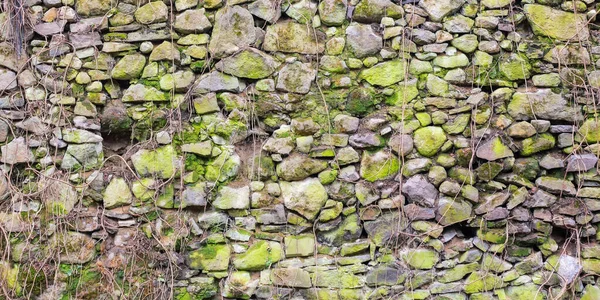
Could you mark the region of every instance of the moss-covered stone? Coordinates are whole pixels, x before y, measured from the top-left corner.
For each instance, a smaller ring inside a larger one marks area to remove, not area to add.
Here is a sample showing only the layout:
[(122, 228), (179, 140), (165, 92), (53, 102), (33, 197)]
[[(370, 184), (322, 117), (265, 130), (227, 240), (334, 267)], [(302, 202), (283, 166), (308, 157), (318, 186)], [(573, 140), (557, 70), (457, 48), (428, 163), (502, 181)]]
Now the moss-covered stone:
[(589, 32), (587, 26), (587, 21), (584, 14), (576, 14), (555, 9), (548, 6), (536, 4), (527, 4), (522, 7), (535, 34), (559, 40), (568, 40), (573, 39), (586, 40), (589, 36)]
[(157, 176), (160, 178), (166, 179), (171, 178), (175, 174), (179, 167), (178, 160), (175, 149), (172, 145), (167, 145), (154, 149), (156, 150), (150, 150), (144, 149), (140, 150), (130, 157), (136, 171), (139, 175), (144, 177), (149, 176)]
[(512, 53), (504, 57), (499, 60), (499, 69), (502, 75), (506, 77), (509, 80), (521, 80), (529, 78), (531, 75), (531, 66), (527, 58), (518, 54)]
[(520, 154), (524, 156), (529, 156), (533, 154), (547, 150), (552, 149), (556, 143), (555, 137), (551, 134), (547, 133), (544, 133), (539, 135), (528, 138), (522, 141), (522, 146)]
[(391, 178), (398, 173), (400, 165), (399, 160), (395, 155), (388, 151), (381, 150), (376, 152), (364, 151), (361, 161), (360, 173), (361, 177), (368, 181), (372, 182)]
[(256, 242), (251, 246), (249, 247), (247, 251), (235, 257), (232, 261), (233, 265), (237, 270), (258, 271), (266, 269), (283, 258), (283, 249), (280, 243), (269, 241), (261, 240)]
[(438, 263), (439, 259), (439, 255), (435, 251), (428, 249), (416, 248), (418, 249), (412, 249), (404, 251), (401, 255), (402, 259), (409, 265), (414, 268), (419, 269), (430, 269), (434, 267)]
[(109, 184), (103, 193), (103, 199), (104, 207), (108, 209), (116, 207), (131, 204), (133, 197), (130, 190), (128, 185), (124, 178), (114, 177)]
[(255, 79), (261, 79), (269, 76), (279, 67), (280, 63), (271, 56), (261, 51), (251, 48), (241, 51), (218, 62), (214, 67), (218, 70), (231, 75), (244, 78)]
[(199, 250), (190, 251), (186, 259), (187, 265), (193, 269), (199, 269), (210, 272), (219, 271), (224, 271), (228, 269), (231, 250), (229, 246), (224, 244), (207, 244), (197, 249)]
[(580, 125), (579, 132), (585, 141), (589, 143), (593, 143), (600, 142), (600, 122), (596, 119), (591, 118), (586, 120), (585, 121), (581, 126)]
[(503, 287), (504, 283), (501, 277), (495, 275), (489, 272), (477, 271), (479, 272), (473, 272), (466, 280), (466, 284), (463, 290), (468, 294), (472, 294), (487, 291), (498, 289)]
[(128, 80), (138, 78), (141, 74), (146, 64), (146, 59), (144, 55), (138, 54), (131, 54), (127, 55), (120, 59), (111, 72), (111, 78), (119, 80)]
[(366, 81), (370, 84), (385, 87), (389, 86), (400, 81), (404, 80), (406, 71), (405, 72), (406, 63), (402, 60), (391, 60), (393, 61), (383, 62), (378, 64), (368, 69), (364, 70), (360, 73), (360, 78)]
[(134, 15), (137, 21), (142, 24), (149, 24), (163, 22), (167, 21), (168, 13), (168, 7), (164, 2), (160, 1), (155, 1), (149, 3), (142, 6), (136, 10)]
[(438, 152), (447, 139), (446, 135), (441, 127), (431, 126), (427, 127), (421, 128), (415, 131), (413, 139), (415, 147), (420, 154), (426, 157), (431, 157), (438, 153)]

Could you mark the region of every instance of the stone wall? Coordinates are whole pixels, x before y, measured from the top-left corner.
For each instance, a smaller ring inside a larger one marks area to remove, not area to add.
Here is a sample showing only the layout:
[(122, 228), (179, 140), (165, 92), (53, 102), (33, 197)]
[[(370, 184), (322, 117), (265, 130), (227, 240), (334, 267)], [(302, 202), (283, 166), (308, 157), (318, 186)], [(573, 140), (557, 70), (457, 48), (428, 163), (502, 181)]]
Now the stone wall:
[(568, 1), (540, 0), (408, 0), (398, 3), (387, 0), (180, 0), (148, 2), (144, 0), (4, 0), (0, 17), (0, 196), (0, 299), (427, 299), (448, 300), (471, 299), (599, 299), (600, 238), (600, 131), (598, 89), (600, 85), (597, 6), (594, 0)]

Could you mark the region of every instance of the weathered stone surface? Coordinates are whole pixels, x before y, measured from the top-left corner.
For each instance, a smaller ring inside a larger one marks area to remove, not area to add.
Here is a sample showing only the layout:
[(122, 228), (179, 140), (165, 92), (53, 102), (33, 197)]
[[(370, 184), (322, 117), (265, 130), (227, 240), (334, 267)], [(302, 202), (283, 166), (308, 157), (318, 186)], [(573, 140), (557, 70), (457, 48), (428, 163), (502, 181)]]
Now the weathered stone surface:
[(493, 161), (499, 159), (513, 156), (513, 152), (506, 146), (503, 143), (499, 137), (495, 137), (484, 142), (479, 146), (476, 152), (477, 157), (488, 160), (489, 161)]
[(442, 145), (446, 142), (447, 138), (442, 128), (434, 126), (429, 126), (427, 127), (421, 128), (415, 131), (413, 138), (415, 147), (420, 154), (424, 156), (429, 157), (434, 155), (438, 152)]
[(389, 86), (400, 81), (404, 80), (405, 76), (405, 70), (406, 64), (401, 60), (392, 60), (394, 61), (383, 62), (361, 72), (360, 77), (366, 81), (370, 84), (385, 87)]
[(513, 95), (508, 107), (508, 113), (514, 118), (518, 120), (529, 120), (537, 118), (552, 120), (572, 121), (581, 120), (582, 116), (580, 111), (578, 108), (569, 106), (568, 102), (560, 94), (556, 94), (546, 88), (533, 93), (528, 93), (518, 92)]
[(279, 72), (279, 75), (277, 81), (276, 89), (283, 91), (288, 92), (303, 94), (307, 94), (311, 88), (311, 84), (314, 79), (316, 75), (317, 71), (313, 69), (311, 65), (298, 62), (294, 62), (296, 63), (287, 64), (283, 66)]
[(323, 34), (319, 31), (314, 32), (304, 25), (289, 21), (287, 22), (280, 22), (276, 24), (268, 26), (266, 32), (263, 45), (264, 50), (269, 51), (279, 51), (289, 53), (316, 54), (324, 52)]
[(168, 7), (164, 2), (160, 1), (155, 1), (144, 5), (135, 11), (135, 17), (138, 22), (142, 24), (149, 24), (163, 22), (167, 21), (168, 13)]
[(325, 189), (318, 179), (312, 178), (308, 178), (301, 181), (291, 182), (280, 182), (282, 198), (286, 207), (287, 208), (297, 212), (309, 220), (314, 220), (317, 215), (327, 200), (327, 193)]
[(436, 187), (430, 183), (428, 181), (423, 175), (416, 175), (411, 177), (404, 182), (402, 188), (402, 192), (407, 196), (409, 201), (421, 205), (428, 207), (434, 207), (436, 201), (438, 197), (438, 191)]
[(215, 66), (216, 69), (222, 72), (238, 77), (254, 79), (259, 79), (267, 77), (270, 75), (279, 67), (280, 63), (271, 56), (265, 53), (250, 47), (249, 49), (243, 50), (218, 62)]
[(547, 6), (536, 4), (528, 4), (523, 6), (525, 13), (534, 33), (559, 40), (568, 40), (573, 39), (586, 40), (589, 36), (589, 32), (586, 23), (585, 15), (562, 11)]
[(173, 25), (176, 30), (183, 33), (200, 33), (205, 32), (210, 29), (212, 25), (206, 16), (204, 9), (196, 9), (192, 10), (187, 10), (180, 14), (175, 17), (175, 21)]
[(383, 39), (374, 31), (372, 26), (364, 24), (354, 23), (346, 28), (346, 48), (350, 51), (358, 58), (364, 58), (364, 57), (376, 54), (383, 48)]
[(20, 163), (26, 163), (34, 161), (34, 156), (32, 152), (29, 148), (24, 138), (20, 137), (13, 140), (7, 144), (0, 147), (0, 151), (1, 155), (0, 160), (3, 163), (7, 164), (12, 165)]
[(446, 16), (456, 11), (464, 4), (464, 0), (445, 0), (441, 1), (429, 0), (420, 0), (419, 4), (429, 15), (432, 21), (440, 21)]
[(285, 159), (277, 165), (276, 171), (278, 176), (284, 180), (289, 181), (293, 181), (302, 180), (312, 175), (319, 173), (327, 168), (327, 163), (321, 160), (313, 159), (301, 154), (293, 154)]
[(174, 147), (170, 145), (160, 147), (154, 150), (148, 150), (144, 149), (140, 150), (130, 157), (136, 171), (141, 177), (152, 176), (157, 176), (166, 179), (172, 177), (178, 169), (178, 159)]
[(146, 59), (144, 55), (136, 54), (131, 54), (125, 56), (119, 60), (115, 67), (111, 71), (111, 77), (118, 80), (128, 80), (138, 78), (141, 74), (146, 64)]
[(270, 241), (260, 240), (249, 247), (247, 251), (235, 257), (232, 262), (236, 269), (240, 270), (259, 271), (270, 267), (272, 264), (277, 262), (283, 258), (283, 249), (280, 243)]
[(215, 21), (210, 42), (208, 48), (210, 53), (217, 58), (221, 58), (237, 52), (237, 51), (254, 43), (256, 39), (256, 35), (254, 27), (253, 17), (247, 9), (237, 6), (227, 6), (217, 11), (215, 15)]

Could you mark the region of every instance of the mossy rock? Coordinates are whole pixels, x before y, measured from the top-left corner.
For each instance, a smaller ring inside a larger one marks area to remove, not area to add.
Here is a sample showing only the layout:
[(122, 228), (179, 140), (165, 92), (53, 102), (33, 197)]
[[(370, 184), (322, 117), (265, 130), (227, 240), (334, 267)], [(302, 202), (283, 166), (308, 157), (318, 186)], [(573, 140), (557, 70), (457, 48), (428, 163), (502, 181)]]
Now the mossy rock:
[(111, 78), (119, 80), (128, 80), (138, 78), (141, 74), (146, 64), (146, 59), (144, 55), (138, 54), (131, 54), (127, 55), (120, 59), (111, 72)]
[(364, 151), (361, 161), (360, 173), (361, 177), (370, 182), (381, 180), (389, 179), (398, 173), (400, 165), (399, 159), (389, 151), (383, 150), (374, 152), (368, 151)]
[(559, 40), (569, 40), (573, 39), (582, 40), (586, 40), (589, 36), (589, 32), (587, 24), (587, 20), (585, 14), (576, 14), (555, 9), (548, 6), (536, 4), (527, 4), (523, 6), (525, 14), (535, 34)]
[(590, 118), (591, 119), (588, 119), (583, 123), (579, 129), (579, 131), (585, 141), (589, 143), (595, 143), (600, 142), (600, 122), (599, 120)]
[(447, 139), (446, 135), (443, 129), (439, 127), (433, 126), (429, 126), (415, 130), (413, 139), (415, 147), (420, 154), (426, 157), (431, 157), (438, 153), (438, 152)]
[(360, 78), (368, 82), (369, 84), (384, 87), (386, 87), (398, 82), (404, 80), (406, 72), (405, 71), (406, 63), (402, 60), (396, 59), (398, 60), (394, 60), (380, 63), (368, 69), (364, 70), (360, 73)]
[(466, 284), (464, 288), (465, 293), (470, 294), (478, 293), (497, 289), (501, 288), (505, 285), (501, 277), (495, 275), (490, 272), (481, 271), (477, 271), (472, 273), (466, 280)]
[(380, 100), (374, 89), (368, 88), (360, 87), (350, 91), (347, 97), (346, 105), (345, 106), (345, 110), (352, 115), (358, 117), (362, 117), (367, 115), (373, 111)]
[(167, 145), (154, 149), (156, 150), (150, 150), (144, 149), (140, 150), (130, 157), (136, 171), (141, 177), (152, 176), (157, 176), (160, 178), (167, 179), (172, 177), (177, 171), (179, 167), (178, 164), (178, 158), (175, 149), (172, 145)]
[(247, 251), (235, 257), (232, 262), (234, 267), (238, 270), (253, 271), (258, 271), (266, 269), (283, 258), (283, 249), (280, 243), (270, 241), (260, 240), (249, 247)]
[(229, 261), (231, 254), (231, 250), (229, 246), (224, 244), (207, 244), (196, 250), (189, 252), (186, 260), (189, 267), (193, 269), (199, 269), (212, 272), (217, 271), (226, 271), (229, 265)]
[(422, 269), (426, 270), (431, 269), (439, 262), (439, 257), (438, 253), (429, 249), (425, 249), (420, 248), (416, 249), (411, 249), (407, 250), (401, 254), (402, 259), (409, 265), (413, 268), (418, 269)]
[(552, 134), (548, 133), (544, 133), (539, 135), (528, 138), (522, 141), (522, 148), (520, 154), (524, 156), (529, 156), (539, 152), (552, 149), (556, 143), (556, 139)]

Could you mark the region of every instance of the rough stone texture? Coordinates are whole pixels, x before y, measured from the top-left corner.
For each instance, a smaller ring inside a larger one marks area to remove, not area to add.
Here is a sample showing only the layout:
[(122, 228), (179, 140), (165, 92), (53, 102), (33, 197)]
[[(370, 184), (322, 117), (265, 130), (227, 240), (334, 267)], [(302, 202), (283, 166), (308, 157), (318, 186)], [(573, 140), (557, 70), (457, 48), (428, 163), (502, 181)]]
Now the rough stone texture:
[(262, 0), (198, 1), (28, 0), (5, 2), (0, 17), (0, 217), (0, 298), (5, 299), (218, 299), (425, 299), (429, 300), (504, 299), (599, 299), (600, 249), (599, 101), (600, 55), (596, 1), (427, 0), (411, 1), (369, 0)]

